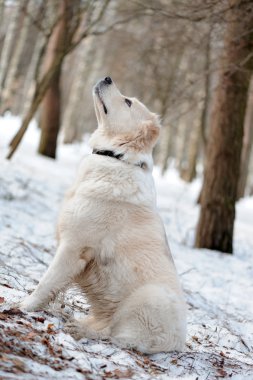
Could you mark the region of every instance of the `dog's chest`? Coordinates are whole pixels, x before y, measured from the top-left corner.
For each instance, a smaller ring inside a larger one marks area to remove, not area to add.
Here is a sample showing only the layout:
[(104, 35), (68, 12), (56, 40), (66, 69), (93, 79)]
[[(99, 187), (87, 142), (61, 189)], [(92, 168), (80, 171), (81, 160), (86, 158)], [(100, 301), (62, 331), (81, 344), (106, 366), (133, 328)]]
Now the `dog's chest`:
[(145, 170), (139, 167), (115, 160), (109, 160), (104, 157), (100, 157), (102, 162), (96, 162), (93, 156), (86, 161), (84, 171), (86, 176), (82, 176), (78, 185), (77, 192), (86, 197), (101, 199), (105, 201), (128, 202), (133, 204), (149, 206), (153, 207), (156, 200), (155, 188), (152, 174), (149, 170)]

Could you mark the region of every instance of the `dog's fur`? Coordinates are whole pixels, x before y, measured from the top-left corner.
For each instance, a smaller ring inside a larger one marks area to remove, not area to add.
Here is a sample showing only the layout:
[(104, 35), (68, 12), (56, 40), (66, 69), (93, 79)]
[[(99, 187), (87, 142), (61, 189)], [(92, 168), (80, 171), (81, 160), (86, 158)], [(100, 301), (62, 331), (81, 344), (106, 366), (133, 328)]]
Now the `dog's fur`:
[(91, 306), (90, 315), (82, 320), (69, 322), (66, 328), (75, 338), (86, 337), (96, 339), (107, 338), (122, 347), (133, 348), (146, 353), (153, 353), (163, 351), (181, 350), (184, 346), (186, 330), (186, 309), (182, 293), (172, 258), (169, 250), (163, 225), (156, 208), (156, 198), (152, 175), (152, 149), (158, 137), (160, 127), (158, 118), (135, 98), (130, 98), (131, 104), (126, 101), (113, 82), (107, 79), (99, 82), (94, 90), (94, 100), (98, 126), (90, 141), (91, 147), (97, 150), (109, 150), (122, 155), (119, 159), (97, 154), (88, 155), (82, 163), (75, 183), (67, 195), (60, 215), (58, 228), (59, 236), (59, 245), (53, 261), (34, 292), (22, 302), (21, 308), (30, 311), (41, 308), (69, 283), (76, 283), (85, 294)]

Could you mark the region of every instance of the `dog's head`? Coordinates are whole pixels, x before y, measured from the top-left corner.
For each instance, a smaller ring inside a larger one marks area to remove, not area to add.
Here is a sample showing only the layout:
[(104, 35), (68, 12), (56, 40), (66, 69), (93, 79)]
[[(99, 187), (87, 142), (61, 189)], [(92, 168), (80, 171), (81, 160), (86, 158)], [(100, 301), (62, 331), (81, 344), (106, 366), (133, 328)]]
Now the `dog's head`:
[(142, 152), (147, 152), (151, 150), (156, 142), (159, 134), (160, 126), (159, 120), (156, 114), (150, 112), (140, 101), (135, 98), (130, 98), (122, 95), (110, 77), (106, 77), (106, 78), (98, 82), (93, 89), (93, 95), (95, 108), (98, 124), (98, 129), (118, 146), (125, 147), (132, 150)]

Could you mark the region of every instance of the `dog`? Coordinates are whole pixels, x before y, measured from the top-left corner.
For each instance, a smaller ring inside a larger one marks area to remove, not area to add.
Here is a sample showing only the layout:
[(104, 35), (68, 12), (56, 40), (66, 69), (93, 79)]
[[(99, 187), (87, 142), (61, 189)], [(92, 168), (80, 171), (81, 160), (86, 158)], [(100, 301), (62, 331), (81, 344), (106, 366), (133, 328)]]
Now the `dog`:
[(34, 311), (44, 306), (69, 284), (76, 284), (86, 296), (91, 307), (90, 314), (83, 319), (69, 321), (64, 329), (76, 338), (108, 339), (120, 347), (136, 350), (148, 354), (164, 351), (181, 351), (184, 347), (186, 336), (186, 306), (174, 264), (167, 241), (164, 227), (156, 207), (156, 196), (152, 173), (152, 150), (158, 138), (160, 127), (159, 118), (135, 98), (128, 98), (122, 95), (109, 76), (97, 83), (93, 90), (94, 104), (98, 125), (89, 142), (94, 152), (83, 159), (74, 184), (67, 195), (60, 213), (58, 226), (59, 244), (55, 257), (34, 292), (21, 303), (21, 310)]

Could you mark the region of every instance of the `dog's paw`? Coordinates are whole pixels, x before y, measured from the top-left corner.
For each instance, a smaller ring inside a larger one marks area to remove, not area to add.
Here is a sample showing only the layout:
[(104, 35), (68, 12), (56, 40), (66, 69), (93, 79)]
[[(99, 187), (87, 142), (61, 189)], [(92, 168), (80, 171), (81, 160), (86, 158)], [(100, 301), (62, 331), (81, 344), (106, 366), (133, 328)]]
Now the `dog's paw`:
[(15, 310), (20, 309), (20, 302), (6, 301), (8, 302), (6, 302), (0, 306), (2, 306), (3, 305), (5, 310)]
[(24, 300), (19, 303), (18, 304), (17, 306), (21, 311), (26, 312), (31, 312), (41, 310), (42, 306), (43, 306), (39, 300), (35, 297), (32, 295), (28, 296), (24, 299)]
[(79, 340), (85, 337), (82, 324), (77, 320), (73, 318), (71, 318), (65, 323), (64, 328), (64, 332), (70, 334), (75, 340)]

